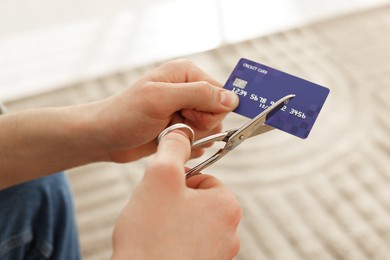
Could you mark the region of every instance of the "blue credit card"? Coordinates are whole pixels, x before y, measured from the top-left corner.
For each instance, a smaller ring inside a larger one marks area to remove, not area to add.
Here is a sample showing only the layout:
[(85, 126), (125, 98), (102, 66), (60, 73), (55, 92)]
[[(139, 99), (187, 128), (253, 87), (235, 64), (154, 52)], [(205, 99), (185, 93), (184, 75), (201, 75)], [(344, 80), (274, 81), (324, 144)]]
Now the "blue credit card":
[(309, 134), (329, 93), (329, 89), (319, 85), (261, 64), (247, 59), (241, 58), (223, 88), (234, 91), (240, 97), (240, 102), (238, 107), (233, 111), (239, 114), (251, 118), (253, 118), (269, 107), (274, 102), (287, 95), (292, 94), (296, 96), (275, 112), (271, 113), (264, 123), (298, 137), (305, 139)]

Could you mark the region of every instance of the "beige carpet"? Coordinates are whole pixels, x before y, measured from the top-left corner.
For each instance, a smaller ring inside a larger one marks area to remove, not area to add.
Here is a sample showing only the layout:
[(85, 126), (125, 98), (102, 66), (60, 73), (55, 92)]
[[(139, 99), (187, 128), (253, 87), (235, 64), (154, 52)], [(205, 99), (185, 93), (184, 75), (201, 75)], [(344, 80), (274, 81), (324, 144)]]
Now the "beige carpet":
[[(227, 157), (208, 170), (223, 180), (237, 195), (244, 210), (244, 216), (239, 229), (242, 245), (237, 259), (279, 259), (283, 260), (306, 259), (390, 259), (390, 69), (390, 6), (336, 18), (319, 23), (189, 56), (196, 63), (222, 82), (226, 80), (230, 72), (240, 57), (249, 58), (329, 87), (332, 91), (308, 139), (302, 140), (279, 131), (274, 131), (246, 142)], [(111, 252), (110, 236), (117, 216), (143, 172), (147, 159), (126, 165), (104, 164), (89, 165), (68, 171), (74, 190), (84, 259), (108, 259)], [(154, 67), (153, 65), (132, 69), (95, 80), (72, 85), (53, 92), (7, 104), (13, 111), (34, 107), (82, 103), (102, 98), (123, 88)], [(226, 121), (226, 128), (238, 126), (243, 122), (242, 118), (232, 115)]]

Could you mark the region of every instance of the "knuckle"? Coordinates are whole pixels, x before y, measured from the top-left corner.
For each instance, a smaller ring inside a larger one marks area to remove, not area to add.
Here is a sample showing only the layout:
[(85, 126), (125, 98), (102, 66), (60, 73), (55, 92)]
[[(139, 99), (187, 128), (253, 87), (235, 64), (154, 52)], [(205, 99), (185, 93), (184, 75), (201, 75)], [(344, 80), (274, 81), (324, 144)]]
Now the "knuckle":
[(164, 174), (164, 176), (168, 174), (177, 172), (179, 170), (176, 164), (172, 164), (171, 162), (160, 160), (153, 160), (155, 161), (151, 162), (148, 168), (149, 171), (152, 172), (159, 172), (163, 174)]
[[(212, 129), (214, 122), (212, 115), (208, 113), (197, 113), (196, 116), (197, 117), (196, 119), (197, 125), (196, 123), (197, 130), (204, 131), (209, 131)], [(202, 133), (198, 136), (201, 137), (209, 133)]]
[(176, 191), (180, 187), (176, 184), (180, 183), (182, 176), (183, 173), (184, 176), (184, 169), (180, 168), (177, 164), (171, 162), (160, 160), (153, 160), (148, 166), (146, 170), (145, 176), (150, 179), (150, 178), (157, 182), (162, 183), (168, 184), (169, 182), (169, 189), (171, 192)]
[(143, 82), (140, 89), (141, 89), (142, 94), (150, 95), (154, 95), (159, 90), (159, 86), (155, 83), (157, 82), (150, 81), (147, 81)]
[(152, 114), (152, 115), (161, 113), (161, 109), (159, 109), (159, 106), (156, 106), (156, 102), (164, 98), (162, 95), (164, 95), (164, 91), (162, 91), (162, 87), (158, 83), (150, 81), (145, 81), (147, 82), (143, 82), (139, 89), (139, 96), (143, 98), (141, 100), (140, 98), (141, 105), (140, 103), (140, 107), (142, 107), (148, 112)]
[(206, 81), (200, 81), (199, 83), (201, 87), (199, 89), (199, 93), (201, 97), (202, 98), (206, 101), (214, 101), (215, 95), (216, 97), (216, 91), (215, 87), (208, 82)]

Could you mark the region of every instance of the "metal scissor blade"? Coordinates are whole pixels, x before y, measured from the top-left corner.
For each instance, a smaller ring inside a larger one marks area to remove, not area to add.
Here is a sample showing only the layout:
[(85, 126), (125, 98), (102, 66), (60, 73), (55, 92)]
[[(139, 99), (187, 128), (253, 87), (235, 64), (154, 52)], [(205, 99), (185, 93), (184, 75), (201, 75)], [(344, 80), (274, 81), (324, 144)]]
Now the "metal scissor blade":
[(276, 109), (286, 101), (296, 96), (295, 94), (291, 94), (283, 97), (274, 103), (256, 117), (249, 121), (237, 130), (229, 139), (226, 146), (226, 149), (231, 150), (240, 144), (246, 139), (255, 135), (254, 133), (258, 134), (266, 132), (272, 129), (265, 127), (264, 123), (266, 119), (267, 115)]
[(258, 128), (258, 129), (251, 133), (251, 135), (247, 138), (249, 138), (265, 133), (275, 129), (274, 127), (264, 124), (263, 125)]
[(201, 139), (193, 143), (192, 147), (198, 147), (207, 143), (217, 141), (222, 141), (226, 142), (225, 147), (206, 160), (186, 172), (186, 179), (198, 173), (203, 169), (207, 167), (216, 162), (246, 139), (248, 138), (274, 129), (272, 126), (265, 125), (264, 123), (268, 114), (279, 107), (285, 101), (295, 97), (293, 93), (280, 99), (273, 104), (253, 119), (249, 121), (240, 128), (231, 130), (210, 136)]

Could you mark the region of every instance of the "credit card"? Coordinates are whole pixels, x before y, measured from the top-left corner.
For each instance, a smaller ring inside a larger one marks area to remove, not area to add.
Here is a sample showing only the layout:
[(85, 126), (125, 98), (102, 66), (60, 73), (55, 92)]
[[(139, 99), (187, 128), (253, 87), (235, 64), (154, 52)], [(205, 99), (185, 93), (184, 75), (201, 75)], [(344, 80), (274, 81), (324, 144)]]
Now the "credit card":
[(330, 91), (328, 88), (264, 65), (244, 58), (241, 58), (225, 84), (224, 88), (231, 90), (239, 96), (240, 101), (239, 106), (233, 111), (239, 114), (251, 118), (255, 117), (279, 99), (290, 94), (295, 94), (295, 97), (291, 99), (278, 110), (269, 114), (264, 124), (266, 124), (293, 135), (304, 139), (307, 138), (319, 114)]

